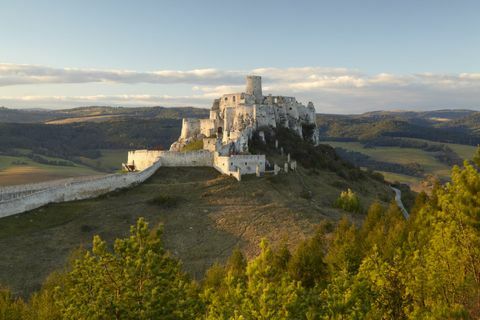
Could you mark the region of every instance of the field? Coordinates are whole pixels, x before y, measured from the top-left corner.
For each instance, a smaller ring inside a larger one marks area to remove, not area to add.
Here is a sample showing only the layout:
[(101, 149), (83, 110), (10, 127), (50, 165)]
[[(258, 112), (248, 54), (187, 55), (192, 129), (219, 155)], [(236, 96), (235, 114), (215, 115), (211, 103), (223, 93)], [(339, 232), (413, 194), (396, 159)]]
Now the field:
[[(433, 174), (443, 179), (447, 179), (450, 174), (451, 168), (445, 164), (436, 159), (432, 153), (419, 149), (412, 148), (386, 147), (364, 148), (362, 144), (357, 142), (346, 142), (324, 141), (322, 143), (328, 144), (334, 147), (340, 147), (345, 149), (362, 153), (367, 155), (378, 161), (390, 162), (391, 163), (406, 164), (414, 162), (419, 164), (425, 169), (425, 173)], [(413, 177), (400, 174), (382, 172), (388, 181), (397, 181), (414, 186), (420, 183), (422, 179), (418, 177)], [(457, 145), (449, 144), (455, 152), (462, 153), (460, 156), (466, 156), (473, 147), (461, 145)]]
[[(126, 162), (127, 154), (127, 150), (101, 150), (102, 156), (97, 159), (78, 158), (84, 165), (76, 163), (72, 166), (65, 166), (42, 164), (23, 156), (6, 156), (0, 155), (0, 186), (30, 183), (80, 176), (96, 175), (114, 172), (120, 170), (122, 162)], [(41, 156), (46, 159), (53, 161), (65, 161), (64, 159)], [(16, 150), (22, 152), (26, 153), (30, 150)]]
[(0, 186), (32, 183), (78, 176), (97, 175), (102, 173), (96, 170), (83, 166), (76, 165), (74, 166), (61, 166), (41, 164), (33, 161), (25, 157), (20, 157), (0, 156)]
[[(329, 171), (310, 172), (300, 168), (297, 173), (266, 177), (245, 176), (240, 184), (232, 178), (220, 175), (213, 168), (162, 168), (146, 182), (134, 188), (117, 192), (95, 199), (50, 205), (30, 212), (5, 218), (0, 220), (0, 251), (4, 258), (0, 260), (0, 283), (11, 287), (15, 293), (25, 295), (38, 288), (48, 274), (64, 265), (71, 252), (80, 246), (89, 247), (93, 234), (98, 234), (109, 240), (126, 235), (130, 226), (141, 216), (145, 217), (154, 225), (164, 223), (164, 239), (166, 247), (176, 256), (183, 260), (185, 270), (198, 279), (213, 262), (226, 260), (233, 248), (239, 247), (250, 257), (258, 252), (258, 243), (263, 237), (275, 244), (285, 242), (291, 247), (312, 233), (318, 223), (324, 220), (335, 221), (347, 213), (331, 207), (341, 191), (349, 187), (359, 194), (364, 208), (376, 199), (382, 199), (385, 204), (393, 198), (393, 193), (388, 186), (370, 178), (350, 182)], [(347, 215), (354, 221), (359, 222), (364, 218), (362, 214)], [(151, 201), (159, 196), (164, 200)], [(174, 203), (170, 207), (162, 203)]]
[[(328, 144), (334, 147), (340, 147), (345, 149), (362, 153), (371, 157), (375, 160), (401, 164), (406, 164), (415, 162), (421, 165), (425, 170), (425, 174), (431, 174), (445, 180), (450, 178), (451, 167), (437, 160), (432, 153), (419, 149), (412, 148), (386, 147), (364, 148), (362, 143), (356, 142), (347, 142), (323, 141), (322, 143)], [(416, 191), (426, 190), (422, 183), (422, 178), (390, 172), (378, 171), (382, 173), (387, 181), (395, 182), (396, 181), (407, 184)], [(448, 143), (442, 143), (448, 146), (462, 159), (471, 159), (477, 147), (467, 145)], [(421, 139), (404, 138), (405, 139), (437, 144), (439, 143)]]
[(121, 164), (127, 162), (128, 150), (124, 149), (118, 150), (101, 150), (102, 156), (97, 159), (91, 159), (83, 157), (78, 157), (78, 160), (87, 165), (101, 171), (108, 172), (115, 172), (121, 169)]

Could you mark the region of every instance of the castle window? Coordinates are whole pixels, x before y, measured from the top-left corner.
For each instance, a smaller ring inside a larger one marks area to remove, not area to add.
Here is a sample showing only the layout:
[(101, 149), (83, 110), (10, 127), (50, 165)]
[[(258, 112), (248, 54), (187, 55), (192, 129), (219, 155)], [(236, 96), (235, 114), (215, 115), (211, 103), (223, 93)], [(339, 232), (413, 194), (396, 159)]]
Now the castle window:
[(233, 162), (231, 162), (232, 167), (233, 166)]
[(233, 102), (237, 101), (236, 100), (236, 96), (233, 96)]
[(227, 101), (228, 99), (228, 97), (225, 97), (224, 100)]
[(245, 162), (245, 165), (247, 165), (247, 162)]

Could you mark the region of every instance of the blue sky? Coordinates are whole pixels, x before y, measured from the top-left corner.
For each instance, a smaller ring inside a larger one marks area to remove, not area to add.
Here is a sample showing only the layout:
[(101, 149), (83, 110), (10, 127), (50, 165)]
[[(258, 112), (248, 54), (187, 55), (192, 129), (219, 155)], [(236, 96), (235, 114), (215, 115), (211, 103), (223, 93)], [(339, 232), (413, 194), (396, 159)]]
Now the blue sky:
[(385, 109), (480, 108), (480, 1), (198, 1), (0, 1), (0, 105), (15, 107), (46, 107), (59, 108), (93, 104), (130, 105), (190, 105), (208, 107), (212, 98), (229, 90), (241, 90), (245, 73), (258, 73), (264, 77), (264, 86), (275, 94), (296, 95), (300, 101), (313, 100), (319, 112), (353, 113)]

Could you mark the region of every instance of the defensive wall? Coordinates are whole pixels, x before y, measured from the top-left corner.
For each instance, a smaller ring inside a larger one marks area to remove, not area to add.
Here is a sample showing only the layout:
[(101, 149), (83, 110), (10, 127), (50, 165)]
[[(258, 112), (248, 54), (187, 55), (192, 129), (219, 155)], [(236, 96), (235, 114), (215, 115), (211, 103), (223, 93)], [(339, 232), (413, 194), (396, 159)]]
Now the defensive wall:
[[(0, 194), (10, 194), (9, 198), (4, 200), (0, 200), (0, 218), (35, 209), (50, 203), (85, 199), (92, 198), (119, 189), (124, 188), (141, 183), (150, 177), (161, 165), (158, 161), (150, 167), (143, 171), (137, 172), (112, 174), (103, 176), (74, 179), (68, 179), (47, 183), (23, 185), (23, 186), (0, 188)], [(11, 192), (16, 188), (18, 189), (18, 194)]]
[(0, 218), (24, 212), (38, 208), (47, 204), (61, 202), (93, 198), (115, 190), (132, 186), (141, 183), (150, 177), (158, 169), (163, 166), (168, 167), (213, 167), (221, 173), (231, 176), (240, 181), (243, 174), (265, 173), (265, 155), (241, 155), (221, 156), (216, 152), (205, 150), (186, 152), (163, 151), (153, 150), (136, 150), (128, 153), (129, 164), (136, 163), (137, 169), (142, 171), (106, 175), (65, 179), (48, 182), (5, 187), (0, 188)]
[(199, 166), (204, 167), (213, 167), (221, 173), (235, 177), (240, 180), (239, 174), (253, 174), (257, 173), (257, 165), (260, 173), (265, 172), (265, 166), (266, 162), (265, 155), (242, 155), (220, 156), (218, 152), (213, 152), (208, 150), (204, 150), (185, 152), (168, 151), (146, 150), (136, 150), (128, 153), (128, 165), (135, 165), (137, 170), (143, 170), (156, 162), (160, 162), (161, 166), (170, 167), (180, 167), (184, 166), (195, 167)]

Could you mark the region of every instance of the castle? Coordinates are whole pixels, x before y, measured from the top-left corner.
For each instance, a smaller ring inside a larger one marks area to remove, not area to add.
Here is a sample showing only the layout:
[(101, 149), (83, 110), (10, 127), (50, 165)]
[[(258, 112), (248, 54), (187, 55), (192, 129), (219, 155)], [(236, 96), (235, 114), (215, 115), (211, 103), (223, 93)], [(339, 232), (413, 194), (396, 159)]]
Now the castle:
[[(282, 127), (291, 129), (301, 137), (314, 143), (318, 144), (318, 133), (315, 122), (315, 109), (311, 101), (306, 106), (298, 102), (294, 97), (263, 95), (260, 76), (246, 76), (246, 92), (225, 94), (220, 98), (214, 100), (208, 119), (183, 119), (181, 134), (178, 140), (172, 144), (169, 151), (147, 150), (130, 151), (128, 155), (128, 162), (123, 168), (132, 171), (144, 170), (160, 160), (162, 166), (212, 166), (222, 173), (233, 176), (239, 180), (242, 174), (255, 174), (260, 175), (267, 170), (271, 169), (264, 155), (249, 155), (248, 142), (256, 131), (260, 138), (264, 138), (264, 129)], [(201, 150), (183, 152), (184, 148), (192, 143), (201, 146)]]
[[(220, 99), (215, 99), (208, 119), (183, 119), (182, 132), (177, 142), (173, 143), (169, 151), (151, 150), (137, 150), (128, 152), (128, 162), (122, 165), (127, 173), (118, 173), (102, 176), (66, 179), (48, 182), (14, 186), (0, 188), (0, 218), (34, 209), (50, 203), (93, 198), (111, 191), (132, 186), (141, 183), (150, 177), (161, 167), (196, 166), (209, 166), (240, 181), (243, 174), (255, 174), (259, 176), (269, 171), (276, 174), (282, 169), (277, 165), (268, 163), (265, 155), (256, 155), (248, 153), (248, 142), (255, 134), (264, 139), (264, 133), (267, 128), (286, 127), (294, 131), (300, 136), (316, 144), (318, 139), (315, 121), (315, 111), (312, 102), (305, 106), (292, 97), (263, 95), (260, 76), (247, 76), (246, 92), (223, 95)], [(296, 164), (288, 155), (283, 167), (283, 171), (296, 170)], [(185, 147), (193, 143), (201, 150), (183, 151)]]
[(311, 101), (306, 106), (298, 102), (294, 97), (262, 95), (261, 76), (246, 76), (246, 92), (225, 94), (220, 98), (214, 100), (210, 113), (209, 119), (183, 119), (181, 135), (178, 141), (171, 146), (170, 151), (181, 151), (184, 146), (193, 140), (202, 139), (207, 150), (216, 151), (223, 155), (230, 154), (238, 154), (248, 152), (248, 142), (254, 131), (269, 127), (287, 127), (294, 131), (300, 136), (311, 141), (316, 144), (318, 141), (317, 130), (312, 130), (309, 137), (303, 137), (304, 126), (315, 126), (315, 109)]

